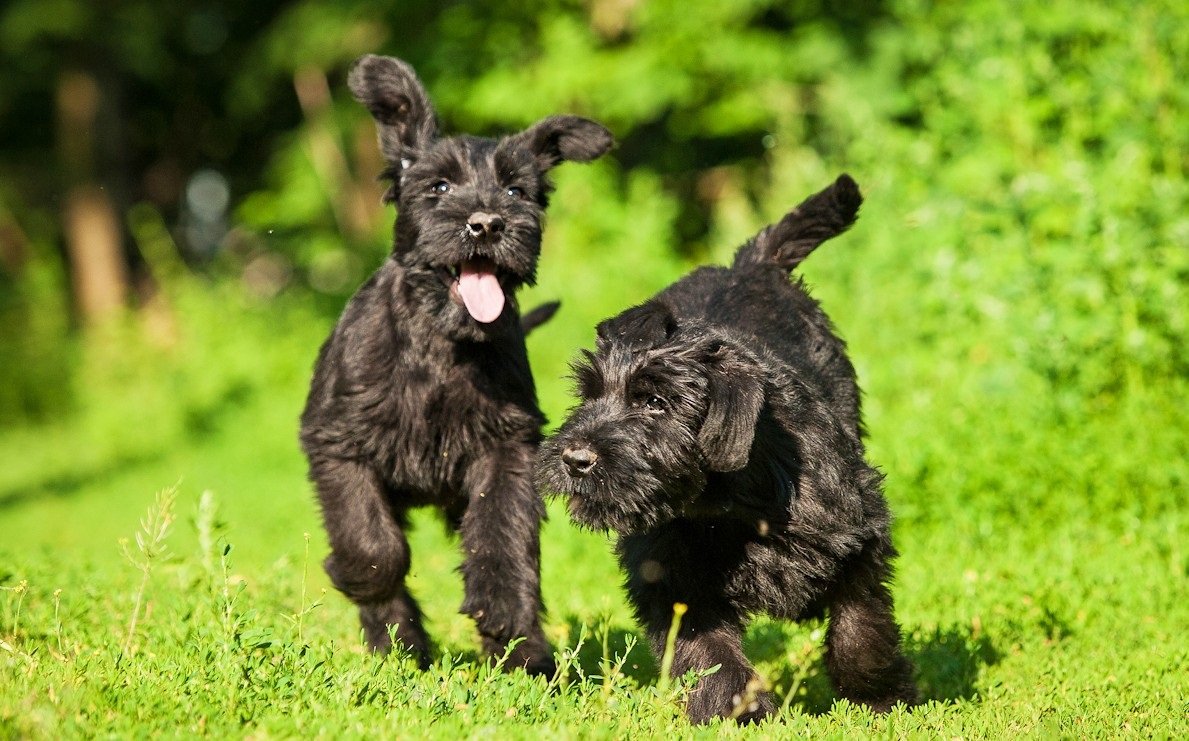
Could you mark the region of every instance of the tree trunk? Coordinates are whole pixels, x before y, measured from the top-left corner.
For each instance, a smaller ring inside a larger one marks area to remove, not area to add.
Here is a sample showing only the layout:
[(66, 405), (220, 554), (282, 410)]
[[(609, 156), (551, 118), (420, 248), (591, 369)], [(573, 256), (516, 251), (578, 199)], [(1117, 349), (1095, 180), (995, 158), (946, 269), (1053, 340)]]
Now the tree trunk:
[(101, 105), (112, 105), (115, 101), (103, 101), (104, 90), (93, 75), (85, 72), (65, 73), (59, 81), (57, 93), (58, 125), (58, 146), (68, 187), (64, 202), (63, 229), (75, 308), (84, 323), (93, 323), (124, 306), (129, 294), (129, 273), (124, 248), (124, 231), (116, 201), (110, 193), (98, 184), (97, 161), (102, 159), (96, 150), (102, 130), (112, 128), (100, 125)]
[(129, 277), (122, 247), (122, 232), (117, 213), (110, 199), (103, 190), (95, 186), (80, 186), (72, 189), (67, 196), (64, 217), (65, 234), (75, 306), (84, 322), (94, 322), (110, 315), (124, 306), (128, 291)]

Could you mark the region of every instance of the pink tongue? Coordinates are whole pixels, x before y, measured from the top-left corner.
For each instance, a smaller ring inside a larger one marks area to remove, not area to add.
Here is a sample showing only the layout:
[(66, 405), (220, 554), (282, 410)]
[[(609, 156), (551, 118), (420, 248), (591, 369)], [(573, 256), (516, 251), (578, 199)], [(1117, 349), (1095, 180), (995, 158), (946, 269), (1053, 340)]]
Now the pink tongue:
[(491, 263), (486, 260), (473, 260), (462, 263), (458, 282), (459, 292), (469, 313), (476, 321), (487, 323), (495, 321), (501, 314), (504, 307), (505, 297), (497, 278), (491, 270)]

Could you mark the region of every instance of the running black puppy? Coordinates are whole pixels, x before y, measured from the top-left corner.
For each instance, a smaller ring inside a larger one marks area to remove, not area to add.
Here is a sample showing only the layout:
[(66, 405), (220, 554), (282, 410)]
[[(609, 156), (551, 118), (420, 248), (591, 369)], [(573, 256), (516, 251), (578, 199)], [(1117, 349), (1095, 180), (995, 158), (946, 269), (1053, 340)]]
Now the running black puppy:
[(752, 613), (799, 620), (829, 613), (825, 662), (840, 695), (879, 711), (916, 700), (912, 665), (902, 653), (888, 585), (893, 548), (880, 474), (865, 461), (855, 372), (827, 316), (789, 272), (824, 241), (845, 231), (854, 221), (862, 199), (855, 181), (844, 175), (739, 249), (731, 268), (702, 267), (644, 303), (600, 324), (596, 349), (574, 368), (582, 403), (540, 451), (537, 478), (542, 488), (568, 495), (571, 517), (584, 527), (615, 530), (630, 599), (656, 653), (662, 652), (676, 602), (689, 606), (676, 641), (673, 675), (722, 665), (693, 688), (686, 711), (695, 723), (724, 715), (752, 722), (774, 711), (741, 649), (741, 635)]
[(553, 656), (540, 628), (539, 529), (545, 508), (532, 483), (531, 468), (544, 419), (538, 407), (524, 343), (525, 330), (547, 318), (552, 306), (520, 319), (513, 292), (534, 280), (540, 245), (543, 213), (551, 187), (545, 174), (561, 161), (590, 161), (610, 150), (612, 135), (598, 123), (572, 116), (548, 117), (524, 131), (498, 140), (468, 136), (439, 138), (434, 110), (412, 67), (397, 59), (368, 55), (357, 61), (349, 74), (349, 88), (374, 116), (392, 185), (385, 198), (398, 204), (393, 254), (353, 297), (319, 355), (301, 426), (301, 441), (320, 500), (332, 552), (324, 565), (335, 586), (356, 603), (368, 642), (375, 651), (391, 649), (389, 630), (426, 667), (430, 649), (417, 604), (404, 585), (411, 558), (404, 532), (407, 509), (423, 505), (436, 505), (462, 536), (465, 597), (461, 610), (475, 619), (486, 652), (500, 656), (513, 639), (524, 639), (513, 649), (507, 665), (545, 674), (554, 672)]

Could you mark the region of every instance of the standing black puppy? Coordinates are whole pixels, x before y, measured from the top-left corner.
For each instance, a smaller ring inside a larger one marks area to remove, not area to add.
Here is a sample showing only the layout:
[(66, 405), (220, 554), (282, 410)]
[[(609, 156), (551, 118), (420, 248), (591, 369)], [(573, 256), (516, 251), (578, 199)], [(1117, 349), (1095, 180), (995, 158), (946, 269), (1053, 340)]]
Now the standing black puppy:
[(788, 273), (818, 245), (852, 225), (862, 198), (854, 181), (844, 175), (739, 249), (732, 268), (702, 267), (645, 303), (600, 324), (596, 351), (575, 367), (581, 404), (541, 451), (537, 474), (542, 487), (568, 495), (571, 517), (584, 526), (615, 531), (630, 598), (656, 653), (662, 652), (676, 602), (688, 605), (675, 646), (673, 674), (722, 667), (699, 681), (688, 700), (688, 715), (698, 723), (720, 715), (756, 721), (774, 710), (771, 695), (748, 688), (756, 674), (741, 651), (741, 636), (750, 615), (761, 612), (790, 620), (829, 614), (825, 660), (840, 695), (880, 711), (916, 700), (912, 664), (903, 656), (888, 585), (893, 548), (880, 474), (864, 460), (857, 383), (844, 346), (819, 306)]
[(350, 90), (374, 115), (392, 186), (385, 198), (398, 204), (393, 253), (352, 299), (320, 353), (302, 421), (301, 440), (319, 497), (332, 551), (324, 565), (335, 586), (357, 604), (367, 640), (374, 650), (390, 650), (389, 630), (426, 667), (430, 649), (417, 604), (404, 585), (411, 558), (404, 532), (407, 509), (423, 505), (437, 505), (462, 536), (465, 597), (461, 610), (475, 619), (486, 652), (498, 655), (519, 638), (507, 664), (536, 673), (553, 672), (552, 654), (540, 628), (539, 529), (545, 509), (530, 477), (542, 423), (523, 340), (526, 328), (541, 316), (519, 318), (513, 292), (534, 280), (540, 246), (542, 216), (551, 187), (545, 174), (562, 160), (589, 161), (610, 150), (613, 137), (598, 123), (572, 116), (549, 117), (520, 133), (497, 140), (467, 136), (439, 138), (434, 110), (413, 69), (398, 59), (368, 55), (357, 61), (349, 75)]

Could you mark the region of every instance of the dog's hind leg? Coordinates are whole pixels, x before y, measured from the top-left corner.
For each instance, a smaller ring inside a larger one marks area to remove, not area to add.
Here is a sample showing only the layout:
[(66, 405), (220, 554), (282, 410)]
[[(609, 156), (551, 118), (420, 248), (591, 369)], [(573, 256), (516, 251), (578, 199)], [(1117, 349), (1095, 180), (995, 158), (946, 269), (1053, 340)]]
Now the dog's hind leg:
[(877, 712), (886, 712), (898, 702), (911, 705), (917, 701), (917, 692), (913, 678), (913, 664), (901, 653), (900, 631), (894, 617), (892, 596), (886, 584), (891, 575), (887, 560), (892, 555), (890, 546), (872, 546), (864, 550), (841, 577), (830, 601), (825, 658), (828, 671), (840, 695), (852, 701), (867, 705)]
[[(760, 721), (775, 710), (773, 699), (744, 655), (741, 644), (741, 629), (730, 626), (720, 626), (713, 629), (682, 629), (675, 642), (671, 675), (675, 680), (691, 670), (706, 670), (718, 665), (717, 671), (699, 679), (688, 696), (687, 715), (692, 723), (705, 723), (717, 717), (732, 718), (743, 724)], [(649, 627), (649, 639), (658, 658), (663, 656), (668, 630), (658, 625)]]
[(371, 650), (387, 653), (393, 646), (389, 630), (393, 627), (398, 642), (412, 654), (422, 668), (428, 668), (429, 640), (422, 626), (419, 606), (406, 589), (405, 580), (410, 564), (410, 550), (400, 524), (387, 499), (385, 489), (372, 470), (355, 462), (335, 460), (311, 464), (311, 477), (317, 487), (332, 551), (323, 564), (333, 584), (358, 606), (361, 623)]
[(475, 619), (485, 651), (495, 657), (502, 656), (512, 640), (523, 639), (510, 651), (507, 668), (522, 668), (533, 674), (552, 675), (555, 670), (552, 651), (540, 627), (542, 604), (539, 573), (539, 529), (545, 513), (542, 499), (531, 483), (532, 446), (509, 444), (473, 468), (468, 483), (470, 500), (460, 526), (464, 560), (461, 570), (464, 578), (465, 598), (460, 611)]

